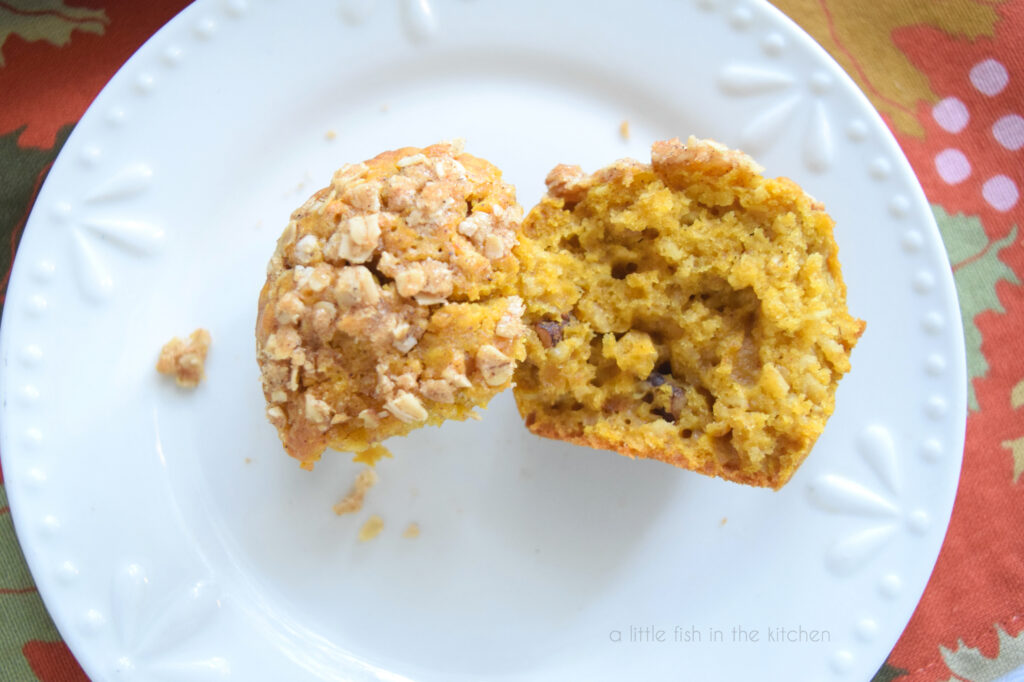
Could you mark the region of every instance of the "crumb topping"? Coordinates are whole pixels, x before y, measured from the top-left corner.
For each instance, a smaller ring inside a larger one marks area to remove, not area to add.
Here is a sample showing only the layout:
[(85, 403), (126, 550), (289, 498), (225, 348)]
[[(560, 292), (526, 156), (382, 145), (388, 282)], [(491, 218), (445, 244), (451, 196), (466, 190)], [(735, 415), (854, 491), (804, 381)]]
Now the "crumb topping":
[(286, 450), (310, 467), (327, 445), (357, 453), (388, 437), (446, 418), (464, 418), (510, 382), (515, 363), (523, 354), (523, 302), (514, 292), (518, 264), (513, 254), (523, 214), (513, 191), (492, 164), (462, 152), (459, 143), (444, 143), (423, 149), (405, 148), (338, 169), (328, 185), (293, 213), (268, 266), (268, 278), (260, 299), (257, 344), (269, 420), (279, 428)]

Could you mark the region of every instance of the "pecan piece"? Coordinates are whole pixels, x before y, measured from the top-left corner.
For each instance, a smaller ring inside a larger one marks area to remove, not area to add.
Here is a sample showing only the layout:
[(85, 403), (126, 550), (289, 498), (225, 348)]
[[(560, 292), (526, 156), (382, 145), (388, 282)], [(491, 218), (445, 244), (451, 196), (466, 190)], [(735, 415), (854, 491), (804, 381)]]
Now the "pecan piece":
[(565, 322), (548, 321), (537, 322), (534, 326), (535, 331), (542, 344), (546, 348), (551, 348), (557, 345), (562, 341)]

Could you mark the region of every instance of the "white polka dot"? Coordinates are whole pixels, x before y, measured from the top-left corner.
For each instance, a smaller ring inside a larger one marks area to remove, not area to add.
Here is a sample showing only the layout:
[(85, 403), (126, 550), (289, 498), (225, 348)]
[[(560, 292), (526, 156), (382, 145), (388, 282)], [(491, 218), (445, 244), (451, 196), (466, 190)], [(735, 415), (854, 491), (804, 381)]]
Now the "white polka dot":
[(936, 169), (941, 178), (948, 184), (956, 184), (961, 182), (970, 176), (971, 170), (971, 166), (966, 156), (959, 149), (945, 149), (936, 155), (934, 161)]
[(1019, 197), (1018, 189), (1012, 179), (1004, 175), (996, 175), (985, 182), (982, 189), (983, 198), (994, 208), (999, 211), (1006, 212), (1015, 206)]
[(947, 97), (936, 104), (932, 111), (932, 115), (937, 124), (949, 133), (958, 133), (966, 126), (969, 120), (969, 113), (966, 107), (962, 101), (955, 97)]
[(992, 131), (993, 135), (998, 142), (1008, 150), (1015, 151), (1024, 147), (1024, 118), (1016, 114), (1012, 114), (1001, 117), (993, 126)]
[(1009, 79), (1008, 72), (1003, 64), (993, 59), (986, 59), (975, 65), (971, 70), (969, 75), (972, 83), (979, 91), (989, 96), (993, 96), (999, 93), (1007, 86)]

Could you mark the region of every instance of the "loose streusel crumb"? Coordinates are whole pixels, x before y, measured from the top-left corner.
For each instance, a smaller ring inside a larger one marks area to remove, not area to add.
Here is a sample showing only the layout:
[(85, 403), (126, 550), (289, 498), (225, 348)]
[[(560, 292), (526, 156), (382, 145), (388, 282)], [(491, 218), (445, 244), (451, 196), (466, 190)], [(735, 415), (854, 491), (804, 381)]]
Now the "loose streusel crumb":
[(418, 524), (412, 521), (406, 528), (402, 535), (403, 538), (412, 539), (418, 538), (420, 534), (420, 528)]
[(187, 341), (175, 337), (162, 347), (155, 369), (162, 374), (175, 376), (176, 385), (187, 388), (195, 388), (205, 376), (204, 367), (206, 358), (211, 342), (211, 336), (207, 330), (201, 328), (196, 330), (189, 336)]
[(373, 468), (368, 467), (358, 474), (352, 488), (346, 496), (332, 507), (335, 514), (340, 515), (357, 512), (362, 509), (365, 497), (369, 489), (378, 482), (378, 476)]
[(488, 162), (464, 153), (459, 142), (386, 152), (365, 162), (343, 166), (326, 186), (293, 213), (269, 264), (267, 281), (260, 296), (256, 343), (269, 420), (277, 427), (285, 449), (309, 470), (327, 446), (354, 453), (368, 464), (387, 454), (380, 441), (425, 425), (473, 417), (473, 408), (485, 406), (492, 396), (510, 386), (515, 363), (524, 356), (523, 301), (516, 295), (518, 263), (512, 252), (519, 235), (522, 212), (513, 187), (501, 181), (501, 172)]
[(620, 124), (619, 129), (619, 133), (621, 138), (628, 141), (630, 138), (630, 125), (628, 120), (623, 120)]
[(366, 542), (371, 540), (378, 536), (383, 529), (384, 525), (383, 519), (378, 515), (372, 515), (363, 525), (359, 531), (358, 538), (359, 542)]
[(332, 129), (328, 130), (325, 134), (325, 138), (329, 141), (336, 139), (337, 135), (336, 131)]

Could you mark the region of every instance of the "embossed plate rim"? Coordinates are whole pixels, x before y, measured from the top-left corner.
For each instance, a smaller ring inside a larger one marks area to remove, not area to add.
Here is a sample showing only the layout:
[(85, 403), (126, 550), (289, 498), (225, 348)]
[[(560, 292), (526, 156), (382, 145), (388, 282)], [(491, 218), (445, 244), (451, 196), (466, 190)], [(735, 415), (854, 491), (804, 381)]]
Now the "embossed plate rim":
[[(160, 675), (200, 678), (244, 674), (246, 661), (184, 636), (200, 628), (214, 628), (212, 642), (228, 648), (241, 596), (190, 542), (180, 510), (164, 510), (168, 519), (152, 519), (154, 527), (167, 530), (166, 542), (187, 550), (174, 562), (161, 555), (166, 548), (140, 545), (128, 554), (94, 559), (70, 532), (81, 522), (68, 514), (89, 513), (59, 500), (62, 461), (73, 465), (75, 451), (56, 452), (49, 444), (59, 424), (46, 425), (47, 407), (58, 408), (63, 386), (53, 372), (61, 342), (43, 333), (68, 306), (87, 305), (98, 321), (107, 321), (102, 303), (126, 294), (115, 289), (119, 277), (134, 284), (162, 250), (173, 246), (174, 232), (161, 218), (151, 186), (165, 168), (148, 164), (142, 153), (121, 153), (110, 139), (136, 123), (132, 113), (152, 103), (224, 33), (243, 31), (253, 2), (201, 0), (164, 27), (127, 63), (84, 116), (56, 162), (31, 218), (13, 273), (0, 338), (3, 366), (0, 441), (15, 524), (42, 595), (72, 649), (94, 677)], [(810, 187), (839, 170), (863, 173), (885, 198), (876, 217), (894, 230), (889, 241), (907, 276), (896, 296), (906, 296), (922, 313), (908, 321), (908, 331), (933, 345), (918, 370), (938, 382), (907, 409), (947, 438), (915, 440), (876, 422), (861, 424), (848, 445), (850, 457), (821, 467), (823, 456), (811, 459), (786, 493), (799, 496), (801, 509), (827, 519), (837, 530), (821, 547), (824, 579), (839, 581), (866, 574), (870, 590), (859, 613), (851, 613), (841, 638), (812, 663), (836, 677), (869, 671), (888, 650), (920, 595), (949, 518), (962, 449), (965, 390), (963, 341), (953, 283), (934, 221), (907, 163), (877, 114), (831, 59), (776, 9), (758, 0), (701, 0), (677, 7), (681, 19), (703, 21), (714, 34), (754, 49), (745, 57), (729, 55), (711, 65), (707, 83), (750, 126), (725, 142), (749, 147), (770, 168), (783, 166)], [(403, 34), (418, 46), (442, 36), (445, 18), (475, 7), (456, 3), (398, 0), (399, 7), (364, 2), (371, 14), (344, 17), (367, 25), (346, 28), (361, 33)], [(909, 568), (877, 559), (865, 567), (865, 556), (886, 556), (897, 542), (927, 548), (928, 557)], [(924, 464), (940, 471), (941, 490), (923, 499), (906, 476)], [(163, 480), (139, 482), (140, 491), (118, 491), (144, 509), (147, 494), (168, 496)], [(52, 185), (87, 170), (94, 179), (56, 197)], [(387, 674), (353, 657), (345, 663), (350, 673), (367, 679)], [(148, 359), (141, 372), (113, 373), (115, 381), (132, 386), (132, 375), (149, 373)], [(797, 162), (784, 166), (778, 147), (792, 144)], [(153, 475), (142, 463), (125, 460), (126, 472)], [(793, 51), (809, 58), (806, 69), (785, 61)], [(135, 437), (147, 437), (152, 424), (126, 426)], [(94, 564), (110, 560), (107, 573), (97, 578)], [(383, 27), (380, 14), (396, 17), (395, 25)], [(111, 433), (112, 448), (130, 437)], [(860, 358), (869, 352), (872, 319)], [(340, 6), (324, 2), (340, 23)], [(85, 583), (94, 586), (89, 595), (74, 587)], [(858, 381), (857, 350), (854, 373), (844, 382)], [(610, 31), (607, 25), (596, 21), (593, 31)], [(857, 289), (850, 293), (855, 315)]]

